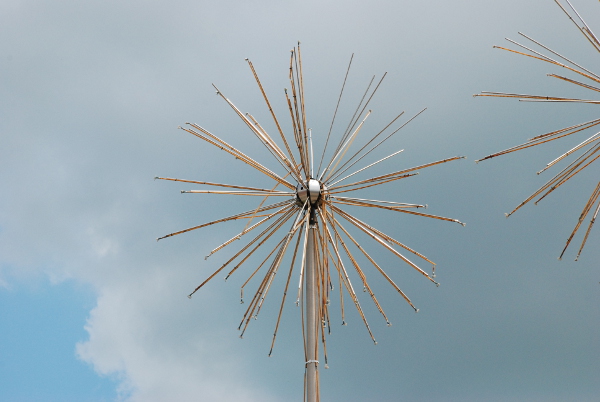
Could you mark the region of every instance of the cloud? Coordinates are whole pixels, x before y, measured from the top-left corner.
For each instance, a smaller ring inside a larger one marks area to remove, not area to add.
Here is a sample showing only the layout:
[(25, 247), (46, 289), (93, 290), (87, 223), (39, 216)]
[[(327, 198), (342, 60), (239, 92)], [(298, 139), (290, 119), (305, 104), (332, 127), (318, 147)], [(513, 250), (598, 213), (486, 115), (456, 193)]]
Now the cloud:
[[(107, 287), (99, 295), (97, 305), (91, 312), (86, 324), (89, 340), (77, 344), (77, 354), (80, 359), (91, 364), (99, 374), (120, 378), (119, 394), (124, 400), (139, 401), (191, 400), (232, 401), (273, 400), (268, 393), (255, 388), (243, 371), (249, 369), (243, 357), (237, 358), (229, 354), (227, 349), (228, 341), (216, 341), (221, 330), (211, 331), (203, 326), (203, 314), (197, 311), (197, 306), (181, 295), (171, 291), (181, 281), (165, 270), (151, 269), (149, 273), (140, 278), (135, 284), (123, 282), (119, 285)], [(221, 334), (226, 339), (236, 340), (231, 331), (227, 331), (229, 335)]]

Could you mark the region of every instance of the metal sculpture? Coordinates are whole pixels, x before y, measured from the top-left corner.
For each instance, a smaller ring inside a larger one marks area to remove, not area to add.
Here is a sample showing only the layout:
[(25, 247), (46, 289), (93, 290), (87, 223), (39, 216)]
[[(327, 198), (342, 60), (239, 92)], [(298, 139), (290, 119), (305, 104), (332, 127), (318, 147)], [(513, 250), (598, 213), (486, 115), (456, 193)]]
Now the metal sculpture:
[[(245, 286), (264, 266), (268, 266), (249, 304), (238, 328), (242, 337), (252, 318), (257, 318), (287, 251), (293, 249), (292, 256), (269, 353), (272, 353), (295, 265), (299, 265), (296, 305), (302, 306), (305, 359), (305, 401), (319, 401), (318, 369), (320, 340), (327, 365), (326, 335), (330, 330), (330, 298), (334, 289), (333, 283), (338, 281), (342, 323), (345, 326), (344, 299), (344, 288), (354, 304), (372, 340), (376, 343), (349, 276), (346, 257), (358, 275), (362, 285), (387, 323), (391, 324), (368, 283), (365, 273), (349, 248), (354, 246), (391, 285), (414, 310), (419, 311), (407, 296), (350, 233), (346, 226), (358, 229), (435, 284), (435, 264), (423, 255), (343, 210), (342, 205), (381, 209), (435, 219), (461, 223), (457, 220), (413, 211), (426, 205), (350, 197), (345, 193), (392, 182), (417, 175), (419, 170), (463, 158), (454, 157), (347, 183), (350, 178), (402, 152), (400, 150), (342, 177), (351, 168), (425, 110), (425, 108), (374, 144), (405, 112), (400, 114), (349, 157), (346, 156), (371, 112), (367, 107), (386, 74), (368, 95), (374, 76), (328, 162), (323, 163), (352, 61), (350, 60), (319, 164), (315, 171), (311, 132), (307, 123), (300, 43), (291, 52), (289, 72), (291, 95), (285, 90), (285, 98), (290, 116), (292, 139), (287, 137), (274, 111), (251, 61), (246, 59), (278, 132), (283, 149), (252, 115), (243, 113), (215, 86), (217, 93), (234, 111), (272, 155), (285, 174), (278, 174), (197, 124), (187, 123), (187, 127), (181, 129), (217, 147), (267, 176), (274, 184), (272, 189), (161, 177), (155, 179), (174, 181), (226, 188), (232, 190), (189, 190), (181, 193), (198, 193), (264, 197), (258, 206), (237, 214), (169, 234), (156, 240), (188, 232), (222, 222), (237, 220), (248, 220), (241, 232), (212, 250), (206, 258), (262, 226), (267, 226), (189, 294), (189, 298), (223, 270), (237, 261), (227, 274), (225, 280), (241, 267), (244, 262), (279, 232), (282, 236), (241, 287), (241, 299), (243, 304)], [(397, 250), (397, 246), (433, 265), (430, 275)], [(264, 204), (271, 197), (281, 198), (285, 201)]]
[[(541, 187), (522, 202), (512, 211), (505, 215), (508, 217), (526, 204), (538, 197), (533, 203), (536, 204), (594, 162), (600, 157), (600, 131), (581, 142), (550, 162), (541, 170), (536, 173), (540, 174), (573, 154), (580, 153), (575, 159)], [(592, 91), (600, 92), (600, 76), (519, 31), (521, 36), (544, 50), (538, 51), (510, 39), (506, 39), (523, 50), (519, 51), (498, 46), (494, 47), (536, 59), (563, 68), (588, 80), (584, 82), (556, 74), (547, 74), (549, 76)], [(574, 125), (533, 137), (524, 143), (484, 157), (476, 162), (546, 143), (578, 133), (596, 126), (600, 123), (600, 118)], [(572, 232), (568, 238), (558, 259), (562, 258), (575, 235), (587, 218), (590, 217), (588, 226), (575, 260), (579, 258), (600, 210), (600, 182), (598, 182), (584, 207)], [(503, 97), (516, 98), (520, 101), (535, 102), (562, 102), (600, 104), (600, 100), (495, 92), (483, 92), (473, 96)], [(600, 41), (569, 1), (565, 0), (568, 5), (568, 9), (557, 0), (555, 2), (574, 24), (596, 51), (600, 52)]]

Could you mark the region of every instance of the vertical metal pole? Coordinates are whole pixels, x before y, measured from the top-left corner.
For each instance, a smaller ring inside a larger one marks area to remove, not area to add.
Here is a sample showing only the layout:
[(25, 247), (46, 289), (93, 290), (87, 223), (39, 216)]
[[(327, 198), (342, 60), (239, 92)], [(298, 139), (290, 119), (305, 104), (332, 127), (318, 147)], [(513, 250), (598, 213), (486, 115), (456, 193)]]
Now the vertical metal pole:
[(316, 271), (317, 264), (315, 260), (314, 239), (315, 223), (314, 208), (311, 207), (311, 215), (310, 224), (308, 232), (305, 280), (305, 306), (306, 310), (305, 337), (305, 354), (307, 358), (306, 367), (306, 391), (305, 393), (307, 402), (319, 402), (318, 381), (318, 350), (317, 346), (318, 330), (317, 298)]

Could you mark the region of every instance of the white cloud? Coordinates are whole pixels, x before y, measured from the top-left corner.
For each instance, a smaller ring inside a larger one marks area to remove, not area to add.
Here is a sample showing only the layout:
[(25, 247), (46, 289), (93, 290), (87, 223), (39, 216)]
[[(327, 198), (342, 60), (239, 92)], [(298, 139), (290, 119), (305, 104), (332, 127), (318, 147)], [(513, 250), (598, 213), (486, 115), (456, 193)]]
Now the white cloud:
[[(151, 270), (133, 283), (122, 283), (104, 288), (99, 296), (97, 305), (91, 312), (86, 325), (89, 339), (76, 345), (79, 358), (91, 364), (100, 375), (117, 376), (120, 380), (120, 392), (123, 399), (133, 401), (153, 401), (186, 400), (234, 401), (272, 400), (267, 394), (249, 383), (249, 378), (243, 374), (248, 368), (243, 357), (238, 358), (226, 352), (228, 341), (216, 341), (219, 328), (208, 337), (206, 328), (202, 328), (202, 316), (198, 310), (198, 306), (183, 296), (172, 291), (178, 280), (164, 270)], [(229, 331), (225, 339), (236, 340), (233, 331)]]

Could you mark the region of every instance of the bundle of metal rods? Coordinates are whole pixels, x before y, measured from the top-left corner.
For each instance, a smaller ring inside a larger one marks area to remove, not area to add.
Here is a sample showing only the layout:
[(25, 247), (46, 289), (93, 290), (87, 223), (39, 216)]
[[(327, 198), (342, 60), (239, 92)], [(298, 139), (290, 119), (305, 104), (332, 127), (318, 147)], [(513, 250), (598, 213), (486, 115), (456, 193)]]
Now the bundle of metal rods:
[[(210, 182), (157, 177), (157, 179), (236, 189), (230, 190), (189, 190), (182, 193), (220, 194), (264, 197), (258, 206), (243, 212), (165, 235), (161, 239), (226, 221), (246, 220), (246, 225), (241, 232), (212, 250), (206, 258), (262, 226), (266, 227), (194, 289), (191, 296), (227, 267), (233, 265), (226, 276), (226, 280), (271, 239), (275, 244), (241, 286), (241, 301), (244, 302), (244, 289), (263, 268), (262, 278), (245, 312), (238, 328), (243, 336), (252, 318), (257, 318), (288, 250), (293, 249), (269, 355), (273, 352), (275, 342), (294, 267), (298, 266), (298, 288), (296, 294), (296, 304), (302, 306), (305, 347), (306, 390), (308, 400), (318, 399), (318, 338), (322, 346), (327, 364), (326, 335), (330, 330), (330, 301), (334, 287), (334, 282), (338, 282), (342, 325), (346, 323), (344, 292), (350, 297), (372, 340), (376, 343), (348, 273), (348, 261), (357, 274), (363, 288), (369, 295), (389, 326), (390, 322), (369, 284), (365, 271), (359, 264), (350, 247), (355, 247), (391, 285), (414, 310), (418, 311), (409, 298), (374, 259), (349, 232), (349, 226), (357, 229), (435, 284), (435, 264), (428, 258), (390, 236), (362, 221), (340, 208), (341, 205), (374, 208), (441, 220), (462, 223), (457, 220), (414, 211), (427, 205), (351, 197), (340, 194), (380, 185), (415, 176), (419, 170), (463, 158), (453, 157), (345, 184), (348, 179), (402, 152), (397, 151), (340, 178), (345, 173), (424, 111), (424, 109), (392, 131), (388, 130), (405, 112), (400, 113), (350, 157), (346, 156), (372, 111), (367, 108), (384, 78), (385, 73), (372, 91), (373, 76), (329, 160), (324, 160), (352, 62), (351, 57), (317, 170), (314, 170), (314, 156), (312, 144), (312, 132), (307, 126), (300, 44), (291, 51), (289, 74), (291, 91), (284, 90), (285, 99), (289, 112), (293, 142), (288, 140), (266, 94), (253, 64), (246, 59), (279, 134), (283, 149), (252, 115), (243, 113), (215, 86), (218, 95), (229, 105), (274, 158), (285, 174), (278, 174), (197, 124), (188, 124), (184, 130), (230, 154), (274, 181), (272, 189)], [(398, 247), (431, 264), (433, 269), (429, 274), (397, 250)], [(288, 197), (289, 200), (268, 204), (269, 197)], [(391, 132), (375, 143), (378, 138), (387, 131)]]
[[(559, 156), (549, 163), (541, 170), (536, 173), (539, 174), (571, 155), (579, 152), (579, 156), (573, 161), (522, 202), (512, 211), (505, 215), (508, 217), (526, 204), (538, 197), (534, 203), (536, 204), (594, 162), (600, 157), (600, 132), (597, 132)], [(505, 39), (522, 49), (520, 51), (498, 46), (493, 47), (536, 59), (560, 67), (577, 74), (592, 82), (587, 83), (556, 74), (547, 75), (592, 91), (600, 92), (600, 76), (586, 68), (528, 36), (519, 32), (521, 36), (543, 49), (538, 51), (510, 39)], [(477, 162), (546, 143), (578, 133), (596, 126), (600, 123), (600, 118), (574, 125), (533, 137), (524, 143), (490, 155), (476, 161)], [(573, 230), (568, 239), (559, 257), (561, 259), (583, 222), (590, 216), (588, 226), (575, 259), (579, 258), (600, 210), (600, 182), (598, 182), (583, 209)], [(565, 102), (595, 104), (600, 104), (600, 100), (509, 93), (484, 91), (476, 96), (516, 98), (520, 101), (537, 102)], [(566, 0), (568, 9), (557, 0), (556, 3), (593, 47), (595, 51), (600, 52), (600, 41), (570, 2)], [(543, 54), (543, 51), (547, 52), (552, 55)]]

